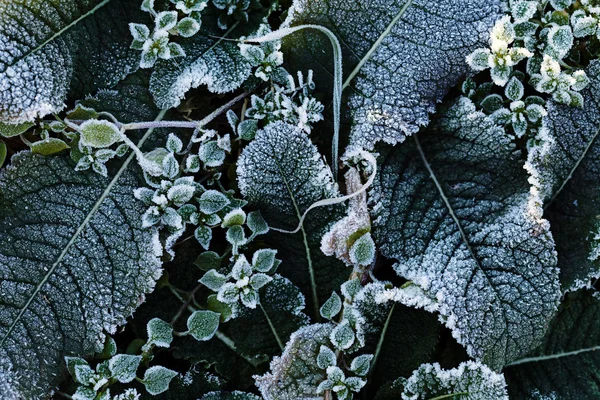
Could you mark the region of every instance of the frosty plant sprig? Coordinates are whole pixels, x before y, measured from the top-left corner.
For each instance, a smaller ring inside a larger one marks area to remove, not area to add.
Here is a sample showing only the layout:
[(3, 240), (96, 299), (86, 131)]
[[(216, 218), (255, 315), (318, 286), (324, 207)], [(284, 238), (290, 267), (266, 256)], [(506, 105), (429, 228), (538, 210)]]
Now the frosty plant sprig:
[[(490, 47), (475, 50), (467, 58), (467, 62), (474, 71), (489, 71), (494, 85), (507, 88), (503, 94), (492, 94), (481, 101), (480, 105), (486, 112), (493, 113), (498, 122), (511, 127), (516, 137), (523, 137), (528, 131), (534, 137), (539, 130), (541, 119), (546, 113), (545, 100), (537, 96), (526, 96), (532, 90), (547, 98), (549, 95), (556, 102), (582, 108), (584, 100), (580, 92), (588, 85), (589, 80), (584, 71), (580, 69), (579, 42), (595, 37), (597, 31), (595, 27), (593, 13), (596, 9), (587, 1), (560, 0), (540, 2), (536, 1), (510, 0), (511, 15), (507, 15), (496, 22), (490, 33)], [(526, 61), (526, 67), (521, 69), (521, 64)]]
[(342, 83), (342, 50), (338, 39), (333, 32), (323, 26), (317, 25), (300, 25), (293, 27), (280, 29), (269, 33), (261, 37), (245, 39), (241, 42), (258, 43), (270, 42), (281, 39), (296, 32), (306, 29), (313, 29), (324, 33), (330, 41), (333, 49), (334, 63), (334, 76), (333, 99), (334, 129), (332, 143), (332, 166), (333, 176), (337, 178), (337, 163), (339, 152), (339, 139), (341, 111)]
[[(185, 56), (185, 52), (179, 44), (169, 41), (169, 36), (176, 35), (187, 38), (193, 36), (201, 29), (201, 12), (207, 5), (208, 0), (170, 0), (178, 11), (165, 11), (157, 12), (154, 7), (154, 0), (144, 0), (141, 6), (142, 10), (150, 13), (154, 21), (152, 31), (145, 24), (129, 23), (130, 32), (133, 38), (131, 48), (142, 51), (139, 66), (143, 68), (151, 68), (159, 58), (167, 60)], [(186, 16), (179, 18), (179, 13)]]

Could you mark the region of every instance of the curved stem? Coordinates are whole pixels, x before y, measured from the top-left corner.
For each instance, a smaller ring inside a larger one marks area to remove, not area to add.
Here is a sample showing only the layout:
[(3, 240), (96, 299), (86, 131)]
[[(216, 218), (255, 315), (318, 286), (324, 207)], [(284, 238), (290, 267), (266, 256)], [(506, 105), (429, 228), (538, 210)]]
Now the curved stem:
[(341, 114), (342, 78), (342, 51), (339, 41), (332, 31), (322, 26), (318, 25), (307, 24), (293, 27), (280, 29), (258, 38), (247, 39), (243, 42), (258, 43), (268, 42), (280, 39), (300, 30), (309, 29), (313, 29), (321, 32), (325, 34), (332, 44), (334, 56), (334, 80), (333, 97), (334, 119), (334, 133), (332, 143), (332, 168), (334, 179), (337, 179), (337, 172), (339, 138)]

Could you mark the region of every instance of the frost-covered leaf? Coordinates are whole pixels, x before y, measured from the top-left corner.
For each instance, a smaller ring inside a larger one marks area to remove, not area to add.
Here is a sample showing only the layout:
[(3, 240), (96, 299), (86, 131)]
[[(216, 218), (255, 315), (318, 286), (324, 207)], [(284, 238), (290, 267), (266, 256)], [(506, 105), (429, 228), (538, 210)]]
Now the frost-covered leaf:
[(199, 400), (260, 400), (260, 398), (254, 394), (237, 391), (231, 392), (214, 392), (208, 393)]
[(37, 141), (30, 145), (30, 149), (32, 153), (47, 156), (55, 154), (70, 148), (68, 144), (62, 140), (57, 138), (48, 138), (43, 140)]
[(354, 308), (364, 320), (361, 333), (364, 337), (365, 347), (361, 350), (375, 355), (371, 363), (372, 370), (368, 380), (369, 387), (378, 388), (387, 382), (395, 379), (400, 376), (407, 377), (423, 363), (428, 362), (437, 344), (441, 331), (441, 326), (435, 315), (423, 310), (419, 310), (402, 305), (392, 296), (386, 296), (386, 290), (383, 284), (374, 283), (366, 286), (356, 295), (354, 302)]
[(168, 323), (158, 318), (154, 318), (147, 323), (147, 334), (148, 336), (147, 345), (154, 345), (158, 347), (168, 348), (173, 340), (173, 327)]
[(188, 318), (187, 323), (189, 332), (197, 341), (206, 341), (212, 338), (217, 330), (219, 325), (219, 320), (220, 314), (206, 310), (199, 310), (201, 311), (196, 311)]
[(169, 369), (162, 366), (154, 366), (145, 371), (143, 379), (143, 383), (146, 389), (150, 394), (154, 396), (164, 392), (168, 389), (171, 381), (177, 374), (177, 372)]
[(81, 124), (79, 128), (80, 136), (80, 141), (83, 145), (98, 148), (103, 148), (108, 147), (115, 143), (121, 139), (120, 133), (118, 127), (114, 124), (105, 120), (88, 120)]
[[(145, 121), (155, 119), (160, 110), (155, 105), (153, 101), (152, 96), (148, 89), (149, 75), (147, 70), (139, 70), (135, 73), (130, 75), (125, 79), (120, 82), (110, 90), (100, 90), (95, 95), (86, 97), (84, 100), (78, 101), (76, 109), (78, 114), (67, 116), (71, 119), (98, 119), (97, 112), (85, 112), (85, 108), (92, 108), (98, 111), (110, 112), (119, 121), (123, 123), (138, 121)], [(160, 144), (164, 146), (164, 139), (162, 139)]]
[(35, 124), (27, 122), (16, 124), (4, 123), (0, 122), (0, 136), (8, 138), (20, 135), (25, 132)]
[(600, 371), (600, 300), (596, 291), (583, 290), (578, 292), (569, 294), (556, 315), (541, 346), (524, 358), (509, 364), (504, 371), (508, 385), (508, 390), (512, 398), (559, 399), (592, 399), (600, 397), (600, 386), (598, 382)]
[[(370, 149), (380, 139), (390, 143), (403, 142), (407, 136), (415, 133), (430, 120), (428, 114), (435, 110), (435, 105), (469, 70), (464, 58), (478, 47), (484, 46), (487, 42), (490, 28), (501, 15), (503, 1), (497, 0), (415, 0), (410, 3), (403, 0), (369, 0), (358, 3), (350, 0), (336, 0), (322, 1), (296, 0), (287, 20), (286, 25), (317, 24), (330, 28), (341, 41), (344, 54), (345, 80), (360, 63), (360, 69), (350, 84), (354, 89), (348, 100), (348, 106), (352, 121), (351, 142)], [(314, 40), (318, 35), (312, 29), (298, 34), (286, 41), (288, 62), (298, 69), (312, 68), (317, 76), (322, 75), (331, 82), (331, 46), (328, 41)]]
[[(237, 89), (250, 76), (252, 69), (251, 63), (242, 56), (236, 42), (223, 40), (224, 33), (217, 25), (217, 15), (216, 10), (206, 9), (202, 14), (202, 25), (198, 33), (191, 37), (182, 39), (179, 43), (185, 52), (185, 56), (178, 58), (176, 63), (171, 60), (159, 60), (155, 65), (150, 84), (150, 89), (154, 96), (158, 106), (162, 108), (170, 108), (177, 107), (188, 90), (205, 84), (209, 91), (215, 93), (226, 93)], [(243, 24), (238, 28), (228, 34), (227, 38), (236, 38), (244, 35), (248, 35), (258, 28), (258, 24), (262, 16), (254, 15), (254, 19), (249, 24)]]
[[(269, 226), (281, 229), (294, 230), (297, 226), (304, 211), (315, 202), (340, 195), (332, 180), (331, 173), (307, 135), (297, 127), (280, 122), (269, 125), (258, 133), (254, 141), (249, 144), (238, 161), (238, 176), (240, 189), (250, 203), (258, 207)], [(340, 261), (323, 255), (319, 248), (321, 238), (331, 224), (342, 216), (343, 207), (322, 207), (312, 210), (304, 221), (303, 228), (300, 232), (293, 234), (274, 233), (270, 236), (280, 258), (286, 260), (279, 268), (279, 272), (300, 287), (307, 296), (307, 300), (318, 313), (319, 304), (329, 297), (347, 277), (350, 272)], [(316, 293), (312, 292), (316, 285)]]
[(532, 191), (539, 204), (544, 204), (546, 215), (550, 222), (557, 249), (562, 289), (566, 291), (588, 286), (593, 279), (600, 277), (600, 265), (596, 251), (598, 240), (596, 236), (600, 228), (597, 217), (600, 212), (600, 147), (597, 137), (600, 131), (600, 62), (593, 61), (586, 72), (590, 80), (590, 86), (581, 92), (584, 97), (584, 108), (556, 104), (550, 101), (547, 107), (548, 114), (543, 120), (544, 129), (541, 135), (543, 142), (530, 150), (526, 167), (531, 175)]
[(230, 203), (227, 197), (222, 193), (216, 190), (206, 190), (200, 197), (198, 202), (200, 211), (205, 214), (212, 214), (220, 211)]
[(13, 157), (11, 166), (4, 169), (0, 177), (0, 252), (0, 368), (18, 371), (18, 377), (12, 379), (25, 398), (42, 397), (57, 384), (64, 370), (63, 357), (71, 354), (80, 355), (103, 350), (103, 330), (112, 332), (131, 314), (161, 274), (152, 230), (141, 230), (142, 205), (133, 198), (133, 189), (140, 184), (128, 171), (109, 186), (110, 181), (92, 172), (76, 173), (71, 163), (63, 157), (45, 157), (22, 153)]
[(128, 383), (135, 379), (137, 370), (140, 364), (142, 357), (140, 356), (124, 354), (118, 354), (111, 358), (108, 363), (108, 367), (113, 377), (122, 383)]
[(28, 121), (61, 110), (68, 93), (79, 96), (89, 93), (100, 87), (110, 87), (136, 69), (137, 59), (136, 51), (129, 49), (131, 38), (127, 24), (139, 11), (126, 0), (107, 1), (93, 0), (79, 0), (25, 1), (1, 2), (0, 10), (0, 119), (17, 122)]
[(329, 324), (317, 324), (304, 327), (293, 333), (282, 355), (273, 359), (270, 372), (263, 375), (255, 377), (257, 386), (264, 400), (299, 399), (322, 399), (323, 397), (317, 393), (318, 384), (326, 379), (325, 371), (320, 368), (316, 362), (321, 345), (328, 345), (330, 335), (333, 325)]
[(280, 354), (281, 350), (272, 330), (274, 328), (281, 341), (285, 344), (292, 333), (308, 323), (309, 319), (304, 313), (305, 303), (304, 294), (287, 279), (278, 275), (274, 275), (273, 280), (260, 290), (260, 302), (272, 325), (272, 329), (261, 308), (255, 309), (241, 308), (237, 317), (229, 322), (229, 333), (236, 344), (244, 353), (252, 355), (265, 354), (269, 356)]
[(487, 366), (473, 361), (461, 363), (456, 369), (444, 370), (437, 364), (425, 364), (419, 367), (407, 381), (402, 394), (402, 400), (431, 399), (440, 396), (449, 395), (455, 393), (457, 398), (472, 400), (508, 400), (504, 376), (494, 372)]
[(429, 129), (402, 146), (392, 148), (381, 146), (380, 170), (371, 194), (374, 207), (374, 234), (382, 254), (398, 260), (395, 271), (418, 286), (423, 292), (414, 291), (412, 303), (440, 313), (442, 321), (451, 329), (458, 342), (464, 345), (471, 356), (497, 368), (527, 352), (538, 344), (557, 306), (560, 295), (554, 245), (547, 221), (540, 218), (541, 210), (530, 203), (529, 185), (514, 145), (504, 130), (476, 109), (470, 100), (462, 97), (445, 110)]
[(323, 318), (330, 320), (334, 318), (341, 310), (342, 306), (342, 302), (340, 297), (337, 293), (333, 292), (329, 299), (323, 303), (320, 309), (320, 313)]

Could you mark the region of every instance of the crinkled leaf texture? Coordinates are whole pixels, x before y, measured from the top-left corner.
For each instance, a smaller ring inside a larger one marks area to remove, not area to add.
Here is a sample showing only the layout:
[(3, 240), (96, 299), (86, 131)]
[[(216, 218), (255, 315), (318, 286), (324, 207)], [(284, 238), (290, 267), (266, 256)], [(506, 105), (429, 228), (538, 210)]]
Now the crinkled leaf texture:
[(316, 361), (321, 345), (329, 345), (329, 336), (333, 328), (333, 324), (315, 324), (304, 327), (292, 334), (282, 355), (273, 359), (271, 363), (271, 371), (261, 376), (255, 376), (256, 384), (264, 400), (320, 400), (324, 397), (316, 393), (317, 385), (326, 379), (325, 370), (319, 368)]
[[(251, 74), (252, 66), (248, 60), (243, 57), (236, 42), (222, 39), (224, 32), (216, 26), (218, 14), (215, 10), (207, 9), (202, 12), (202, 26), (200, 31), (191, 38), (183, 39), (178, 41), (186, 53), (185, 57), (167, 60), (159, 60), (154, 69), (150, 83), (150, 89), (158, 106), (164, 109), (177, 107), (181, 100), (190, 89), (205, 85), (210, 92), (217, 93), (227, 93), (239, 88)], [(243, 35), (247, 36), (257, 29), (261, 19), (261, 15), (253, 15), (248, 24), (242, 24), (241, 28), (235, 29), (227, 35), (227, 38), (236, 38)]]
[(254, 394), (237, 391), (232, 392), (212, 392), (207, 394), (203, 396), (200, 400), (260, 400), (260, 398)]
[(103, 330), (112, 333), (137, 307), (161, 275), (161, 265), (157, 256), (155, 231), (141, 229), (142, 206), (134, 199), (132, 192), (138, 183), (133, 174), (127, 172), (113, 183), (92, 172), (76, 173), (67, 157), (44, 157), (27, 153), (14, 155), (11, 165), (0, 174), (0, 311), (0, 369), (13, 371), (12, 382), (23, 398), (44, 398), (58, 383), (64, 371), (63, 358), (67, 355), (81, 355), (103, 349)]
[(462, 398), (470, 400), (508, 400), (504, 376), (493, 371), (487, 366), (477, 362), (469, 361), (460, 364), (457, 368), (449, 370), (443, 370), (439, 364), (425, 364), (419, 367), (407, 381), (402, 394), (402, 400), (408, 400), (429, 399), (454, 393), (459, 394), (456, 398)]
[[(487, 43), (490, 28), (501, 15), (501, 0), (415, 0), (405, 9), (406, 0), (370, 0), (358, 2), (351, 0), (326, 0), (322, 1), (296, 0), (287, 20), (286, 25), (317, 24), (330, 28), (340, 40), (343, 46), (346, 75), (365, 60), (351, 85), (354, 89), (348, 100), (349, 112), (352, 118), (351, 142), (370, 149), (378, 140), (394, 144), (403, 141), (429, 122), (429, 113), (435, 111), (435, 105), (469, 70), (464, 58), (475, 49)], [(305, 31), (287, 42), (291, 63), (299, 68), (314, 68), (317, 76), (324, 67), (332, 63), (324, 58), (324, 48), (330, 49), (329, 43), (313, 44), (315, 32)]]
[[(237, 169), (240, 190), (251, 203), (259, 208), (269, 225), (280, 229), (293, 230), (297, 227), (301, 216), (312, 204), (320, 200), (339, 196), (330, 171), (316, 148), (305, 133), (297, 127), (280, 122), (269, 125), (257, 133), (255, 140), (248, 145), (239, 160)], [(321, 238), (332, 224), (344, 216), (343, 206), (327, 206), (311, 210), (305, 220), (301, 231), (294, 234), (284, 234), (276, 233), (271, 235), (274, 244), (279, 251), (278, 256), (284, 261), (278, 271), (300, 287), (305, 294), (309, 303), (314, 307), (311, 284), (311, 269), (314, 276), (318, 298), (321, 305), (352, 272), (340, 261), (331, 257), (326, 257), (320, 250)]]
[(461, 98), (451, 104), (428, 129), (405, 144), (393, 148), (381, 146), (379, 173), (371, 193), (374, 209), (374, 233), (383, 255), (399, 260), (395, 268), (399, 275), (414, 282), (413, 290), (400, 290), (405, 304), (414, 304), (438, 311), (458, 342), (464, 345), (470, 355), (497, 369), (538, 345), (558, 304), (560, 294), (554, 246), (547, 221), (539, 218), (539, 209), (530, 209), (527, 176), (514, 145), (501, 127), (497, 126), (466, 98)]
[(600, 147), (598, 135), (600, 131), (600, 61), (593, 61), (586, 71), (591, 83), (582, 93), (585, 99), (583, 108), (571, 107), (550, 102), (548, 106), (548, 116), (543, 119), (542, 142), (530, 150), (527, 164), (527, 168), (531, 175), (532, 190), (539, 202), (545, 204), (546, 217), (550, 221), (552, 230), (556, 242), (562, 289), (568, 291), (589, 286), (591, 281), (600, 276), (600, 266), (598, 248), (600, 225), (596, 216), (600, 213)]
[[(287, 279), (279, 275), (275, 275), (272, 281), (260, 290), (260, 302), (264, 311), (268, 316), (281, 340), (286, 343), (290, 335), (301, 327), (308, 324), (309, 319), (303, 312), (305, 305), (304, 294)], [(237, 347), (245, 354), (253, 355), (266, 354), (270, 357), (281, 352), (275, 337), (261, 308), (251, 309), (244, 307), (236, 318), (229, 322), (229, 332)]]
[(128, 31), (127, 21), (140, 11), (135, 7), (131, 7), (130, 0), (62, 0), (40, 1), (19, 0), (0, 3), (0, 120), (15, 122), (29, 121), (60, 110), (69, 91), (78, 97), (91, 92), (96, 88), (112, 86), (137, 68), (139, 53), (129, 48), (131, 37)]
[(575, 293), (569, 293), (552, 322), (542, 345), (525, 358), (518, 360), (506, 367), (504, 371), (508, 385), (508, 391), (512, 398), (557, 399), (595, 399), (600, 397), (600, 384), (598, 380), (600, 373), (600, 302), (597, 291), (589, 290), (582, 290)]

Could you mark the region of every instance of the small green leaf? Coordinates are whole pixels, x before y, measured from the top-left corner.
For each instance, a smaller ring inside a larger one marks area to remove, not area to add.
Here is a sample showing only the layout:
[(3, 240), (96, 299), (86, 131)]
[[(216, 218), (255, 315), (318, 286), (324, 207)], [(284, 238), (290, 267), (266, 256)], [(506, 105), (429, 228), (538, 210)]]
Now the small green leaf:
[(190, 37), (194, 35), (198, 32), (200, 28), (200, 24), (194, 19), (190, 17), (185, 17), (178, 22), (177, 26), (177, 30), (179, 34), (183, 37)]
[(226, 227), (239, 226), (243, 225), (246, 219), (246, 213), (241, 209), (235, 209), (226, 214), (223, 219), (222, 226), (224, 228)]
[(225, 151), (219, 147), (217, 141), (209, 141), (201, 145), (198, 154), (201, 161), (208, 167), (217, 167), (223, 164), (225, 157)]
[(177, 372), (161, 366), (154, 366), (146, 370), (143, 380), (143, 383), (146, 389), (150, 394), (154, 396), (164, 392), (168, 389), (171, 381), (176, 375), (177, 377)]
[(239, 137), (243, 140), (249, 141), (253, 140), (256, 134), (258, 127), (258, 121), (253, 119), (247, 119), (240, 123), (237, 129)]
[(271, 271), (273, 267), (275, 262), (275, 257), (278, 251), (271, 249), (260, 249), (254, 253), (252, 260), (252, 267), (257, 271), (266, 273)]
[(330, 298), (322, 305), (320, 309), (320, 313), (322, 317), (330, 320), (336, 316), (341, 310), (342, 306), (342, 302), (340, 297), (337, 293), (333, 292)]
[(335, 366), (337, 363), (335, 354), (328, 346), (321, 345), (319, 353), (316, 360), (318, 367), (322, 369), (326, 369), (331, 366)]
[(80, 140), (82, 145), (97, 148), (103, 148), (108, 147), (121, 140), (121, 137), (119, 129), (115, 124), (105, 120), (94, 120), (96, 119), (86, 121), (80, 125), (79, 130), (81, 136)]
[(356, 295), (360, 292), (362, 286), (359, 279), (352, 279), (352, 280), (345, 282), (341, 285), (341, 290), (342, 294), (345, 298), (346, 299), (352, 301)]
[(341, 350), (345, 350), (351, 347), (355, 340), (355, 336), (354, 332), (349, 324), (348, 320), (344, 320), (332, 330), (330, 337), (331, 342), (337, 349)]
[(30, 145), (31, 153), (47, 156), (57, 153), (70, 148), (70, 146), (62, 140), (57, 138), (47, 138), (47, 139), (35, 142)]
[(221, 257), (216, 253), (212, 251), (207, 251), (200, 254), (194, 263), (197, 267), (204, 271), (208, 271), (212, 269), (219, 269), (221, 264)]
[(177, 11), (164, 11), (159, 13), (158, 13), (155, 19), (156, 24), (155, 29), (158, 30), (169, 30), (175, 27), (177, 22)]
[(376, 250), (375, 245), (370, 233), (366, 233), (359, 238), (355, 242), (350, 249), (349, 254), (351, 262), (355, 265), (366, 266), (370, 265), (375, 258), (375, 254)]
[(167, 141), (165, 146), (170, 152), (174, 152), (176, 153), (181, 151), (183, 147), (183, 143), (180, 138), (175, 135), (175, 134), (172, 133), (168, 135)]
[(222, 193), (216, 190), (206, 190), (200, 197), (198, 201), (200, 211), (205, 214), (213, 214), (221, 210), (231, 203), (230, 202), (229, 199)]
[(73, 400), (95, 400), (96, 396), (96, 392), (91, 388), (84, 386), (79, 386), (73, 396)]
[(130, 382), (134, 380), (136, 376), (136, 372), (138, 368), (142, 358), (141, 356), (122, 354), (118, 354), (110, 359), (108, 363), (108, 367), (113, 377), (122, 383), (126, 383)]
[(74, 373), (74, 377), (73, 375), (75, 381), (84, 385), (90, 385), (93, 379), (95, 374), (91, 367), (87, 364), (78, 364), (73, 366)]
[(201, 311), (196, 311), (188, 318), (187, 323), (188, 331), (197, 341), (206, 341), (212, 338), (217, 330), (219, 325), (220, 314), (206, 310), (199, 310)]
[(71, 110), (66, 113), (66, 118), (73, 120), (82, 120), (95, 119), (99, 116), (95, 109), (81, 105), (82, 104), (77, 104), (74, 109)]
[(158, 347), (168, 348), (173, 340), (173, 327), (168, 323), (158, 318), (152, 318), (147, 324), (147, 331), (148, 337), (147, 344), (143, 347), (149, 348), (149, 345), (154, 345)]
[(65, 361), (67, 368), (67, 369), (73, 378), (75, 378), (75, 367), (78, 365), (88, 365), (87, 361), (82, 358), (78, 357), (67, 357), (69, 356), (65, 357)]
[(370, 364), (374, 356), (370, 354), (365, 354), (357, 357), (351, 362), (350, 370), (356, 374), (360, 376), (364, 376), (368, 373), (370, 368)]
[(247, 224), (248, 228), (252, 231), (253, 235), (260, 235), (265, 234), (269, 231), (269, 227), (259, 211), (253, 211), (248, 214), (247, 220)]
[(215, 270), (211, 270), (202, 276), (202, 278), (198, 281), (208, 288), (213, 291), (218, 292), (223, 285), (228, 281), (228, 277), (219, 273)]
[(252, 288), (256, 290), (260, 289), (268, 283), (272, 281), (272, 277), (262, 273), (258, 273), (251, 276), (249, 283)]
[(102, 353), (99, 354), (99, 357), (103, 359), (108, 359), (112, 357), (116, 354), (117, 350), (117, 346), (115, 341), (112, 337), (107, 335), (104, 343), (104, 347)]
[(497, 94), (492, 94), (483, 99), (482, 103), (481, 101), (481, 105), (485, 111), (491, 113), (503, 107), (503, 100), (501, 96)]
[(235, 225), (230, 227), (227, 231), (226, 235), (226, 239), (229, 243), (233, 245), (234, 249), (234, 252), (237, 252), (237, 248), (245, 244), (246, 240), (245, 234), (242, 226), (238, 225)]
[(510, 100), (515, 101), (519, 100), (523, 97), (524, 93), (524, 87), (522, 83), (516, 77), (512, 77), (506, 86), (505, 90), (505, 94)]
[(205, 225), (202, 224), (198, 226), (194, 232), (194, 235), (199, 244), (206, 250), (208, 250), (210, 243), (212, 239), (212, 232), (211, 228)]
[(12, 124), (0, 122), (0, 136), (8, 138), (20, 135), (26, 132), (30, 128), (34, 126), (35, 124), (28, 122), (17, 124)]

